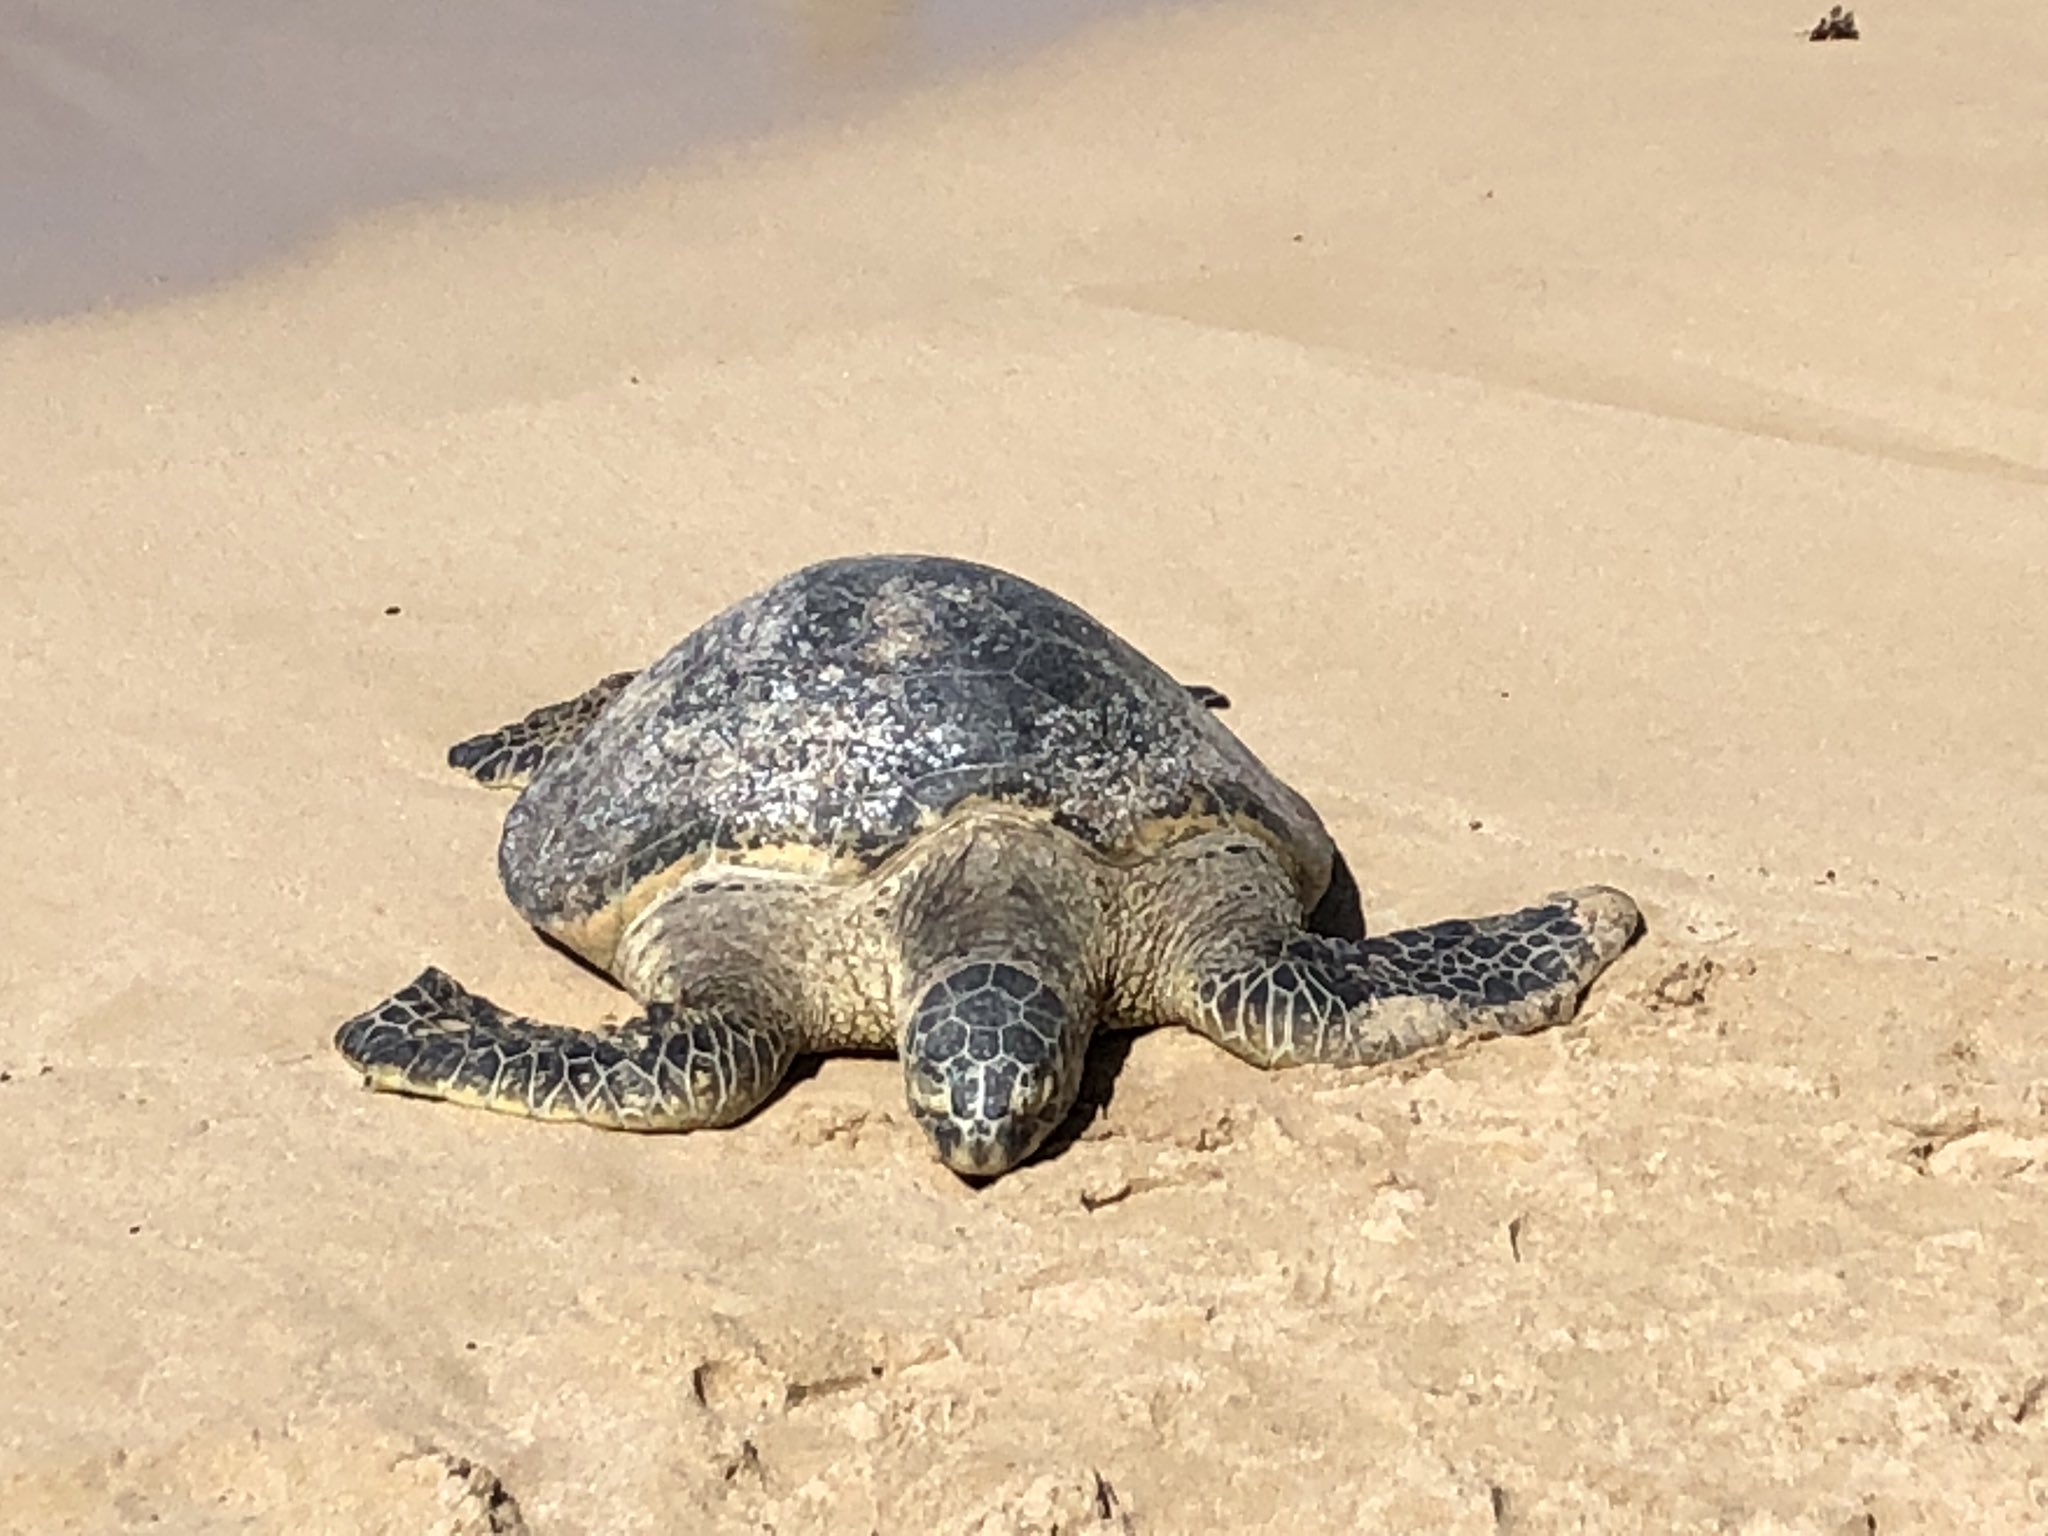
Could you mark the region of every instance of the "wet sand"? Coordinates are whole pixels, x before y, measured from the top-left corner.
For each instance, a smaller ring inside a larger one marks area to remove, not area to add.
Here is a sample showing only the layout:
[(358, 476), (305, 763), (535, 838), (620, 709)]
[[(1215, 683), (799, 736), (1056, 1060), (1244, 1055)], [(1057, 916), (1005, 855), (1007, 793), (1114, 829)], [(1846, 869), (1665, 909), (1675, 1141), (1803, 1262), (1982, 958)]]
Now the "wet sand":
[(377, 209), (447, 198), (534, 194), (679, 161), (696, 151), (802, 121), (844, 120), (908, 88), (1014, 59), (1100, 19), (1139, 10), (1140, 4), (1052, 0), (1019, 7), (986, 0), (773, 0), (739, 5), (455, 0), (434, 5), (265, 6), (198, 0), (169, 7), (132, 0), (84, 0), (57, 8), (27, 0), (0, 0), (0, 321), (41, 318), (111, 303), (137, 303), (226, 278)]
[[(2048, 22), (2013, 6), (1865, 16), (1861, 43), (1808, 45), (1809, 14), (1572, 4), (1493, 15), (1286, 0), (1124, 20), (1012, 69), (572, 195), (426, 206), (370, 219), (250, 277), (136, 312), (77, 316), (0, 335), (5, 865), (17, 875), (0, 962), (0, 1530), (215, 1531), (2036, 1532), (2048, 1521), (2048, 713), (2048, 426), (2034, 341), (2048, 326), (2048, 171)], [(1233, 728), (1324, 811), (1383, 929), (1605, 879), (1641, 898), (1651, 927), (1569, 1028), (1372, 1071), (1260, 1074), (1179, 1032), (1111, 1052), (1108, 1103), (1059, 1154), (974, 1193), (932, 1163), (886, 1060), (832, 1060), (734, 1131), (636, 1140), (364, 1094), (328, 1045), (334, 1025), (431, 961), (524, 1012), (586, 1025), (622, 1015), (622, 998), (536, 942), (499, 895), (491, 863), (504, 803), (443, 769), (445, 745), (654, 655), (730, 600), (808, 559), (874, 549), (931, 549), (1002, 563), (1075, 597), (1170, 668), (1228, 691)]]

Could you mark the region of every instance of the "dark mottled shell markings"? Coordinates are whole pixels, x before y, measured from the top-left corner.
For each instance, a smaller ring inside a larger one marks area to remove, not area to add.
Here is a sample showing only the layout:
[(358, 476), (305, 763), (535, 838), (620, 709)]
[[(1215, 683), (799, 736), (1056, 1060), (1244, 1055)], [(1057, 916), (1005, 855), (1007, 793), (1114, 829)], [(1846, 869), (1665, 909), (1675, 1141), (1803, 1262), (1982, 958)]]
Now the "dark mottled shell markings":
[(947, 815), (977, 800), (1045, 814), (1113, 862), (1131, 862), (1188, 833), (1231, 821), (1259, 833), (1284, 853), (1311, 905), (1329, 877), (1331, 850), (1316, 815), (1174, 679), (1070, 602), (1009, 574), (962, 561), (906, 556), (837, 560), (801, 570), (710, 620), (634, 680), (574, 747), (540, 771), (507, 815), (499, 870), (515, 907), (602, 964), (620, 926), (650, 895), (712, 859), (777, 867), (817, 879), (855, 879)]

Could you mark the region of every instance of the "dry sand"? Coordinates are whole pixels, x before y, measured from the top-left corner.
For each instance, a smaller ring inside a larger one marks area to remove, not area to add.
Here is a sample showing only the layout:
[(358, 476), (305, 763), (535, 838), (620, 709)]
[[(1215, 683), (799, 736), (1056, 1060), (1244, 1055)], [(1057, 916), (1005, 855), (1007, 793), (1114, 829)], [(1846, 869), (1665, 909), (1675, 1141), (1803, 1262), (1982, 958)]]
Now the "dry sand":
[[(1373, 7), (1280, 0), (1124, 23), (1011, 73), (583, 197), (390, 217), (271, 273), (200, 297), (1, 337), (8, 928), (0, 959), (0, 1527), (27, 1532), (1207, 1532), (2042, 1532), (2048, 1521), (2048, 718), (2048, 368), (2048, 21), (2013, 3), (1865, 10), (1861, 44), (1806, 45), (1810, 6)], [(364, 1095), (328, 1046), (332, 1026), (431, 959), (503, 1001), (575, 1022), (616, 1016), (621, 999), (532, 940), (494, 887), (502, 804), (439, 766), (446, 742), (655, 654), (726, 601), (813, 557), (894, 547), (990, 558), (1071, 593), (1170, 666), (1228, 689), (1237, 730), (1326, 811), (1384, 927), (1604, 878), (1638, 893), (1654, 926), (1572, 1028), (1371, 1073), (1256, 1074), (1188, 1035), (1139, 1038), (1102, 1113), (1060, 1155), (971, 1193), (928, 1157), (886, 1061), (834, 1060), (737, 1131), (649, 1141)]]

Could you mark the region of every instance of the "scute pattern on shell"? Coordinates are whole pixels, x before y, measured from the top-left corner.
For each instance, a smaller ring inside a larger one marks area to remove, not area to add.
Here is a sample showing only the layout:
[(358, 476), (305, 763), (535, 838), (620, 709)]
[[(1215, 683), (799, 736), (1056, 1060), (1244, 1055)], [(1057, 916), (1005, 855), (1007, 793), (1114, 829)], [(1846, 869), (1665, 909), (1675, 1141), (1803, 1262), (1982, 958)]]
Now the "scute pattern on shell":
[(1303, 870), (1304, 899), (1313, 902), (1329, 869), (1329, 843), (1314, 812), (1176, 680), (1075, 605), (1016, 576), (967, 562), (919, 555), (833, 560), (801, 570), (711, 619), (636, 678), (574, 748), (541, 770), (510, 810), (500, 847), (500, 872), (515, 907), (541, 928), (582, 921), (662, 871), (777, 849), (811, 850), (842, 879), (856, 877), (964, 802), (980, 799), (1042, 811), (1115, 861), (1137, 856), (1164, 822), (1210, 825), (1226, 817), (1260, 824)]

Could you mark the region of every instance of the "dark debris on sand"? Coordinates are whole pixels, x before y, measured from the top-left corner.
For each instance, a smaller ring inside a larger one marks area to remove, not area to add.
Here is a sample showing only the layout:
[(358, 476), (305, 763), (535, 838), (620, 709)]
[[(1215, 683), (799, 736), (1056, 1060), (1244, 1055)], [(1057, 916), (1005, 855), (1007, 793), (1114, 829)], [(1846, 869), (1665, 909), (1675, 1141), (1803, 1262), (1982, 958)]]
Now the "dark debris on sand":
[(1815, 42), (1842, 40), (1858, 40), (1860, 36), (1854, 12), (1845, 10), (1841, 5), (1834, 5), (1816, 24), (1808, 34), (1808, 40)]

